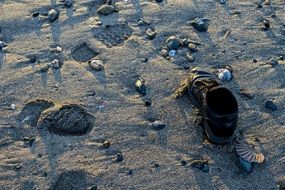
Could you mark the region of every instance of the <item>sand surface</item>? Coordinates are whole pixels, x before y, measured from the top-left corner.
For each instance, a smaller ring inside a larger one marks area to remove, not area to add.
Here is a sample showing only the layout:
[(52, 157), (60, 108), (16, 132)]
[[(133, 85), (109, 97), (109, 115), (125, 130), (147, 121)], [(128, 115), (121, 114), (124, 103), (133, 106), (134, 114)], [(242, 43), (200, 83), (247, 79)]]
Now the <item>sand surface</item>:
[[(98, 0), (75, 0), (72, 8), (66, 8), (58, 0), (0, 0), (0, 40), (7, 43), (7, 47), (0, 51), (0, 189), (86, 189), (97, 186), (98, 189), (265, 189), (278, 189), (277, 184), (285, 178), (285, 64), (281, 59), (275, 67), (265, 63), (273, 57), (285, 56), (285, 0), (272, 0), (271, 4), (257, 9), (257, 0), (229, 0), (223, 5), (217, 0), (165, 0), (159, 4), (152, 0), (119, 0), (115, 2), (119, 12), (102, 17), (95, 12), (103, 3)], [(234, 79), (229, 82), (223, 82), (236, 96), (240, 109), (238, 126), (236, 136), (245, 138), (267, 156), (264, 163), (254, 165), (252, 173), (246, 174), (238, 167), (234, 145), (216, 146), (205, 141), (202, 128), (197, 124), (197, 115), (187, 96), (177, 100), (172, 97), (173, 92), (189, 71), (181, 66), (187, 62), (191, 68), (198, 66), (205, 67), (221, 68), (228, 65), (233, 68)], [(30, 125), (24, 125), (22, 121), (27, 115), (20, 115), (27, 102), (38, 98), (47, 99), (58, 102), (70, 102), (82, 105), (95, 117), (94, 126), (91, 132), (79, 136), (57, 135)], [(186, 58), (187, 48), (180, 48), (175, 58), (165, 59), (160, 53), (166, 39), (173, 35), (180, 39), (187, 38), (201, 42), (198, 52), (192, 53), (196, 60), (190, 63)], [(196, 17), (209, 18), (209, 27), (207, 32), (199, 32), (188, 23)], [(53, 24), (43, 15), (32, 18), (34, 12), (46, 13), (51, 8), (61, 11), (59, 17)], [(139, 75), (146, 80), (147, 96), (140, 95), (134, 88), (134, 82)], [(209, 172), (204, 172), (188, 164), (194, 159), (204, 159), (209, 161)], [(92, 71), (87, 62), (94, 57), (102, 60), (105, 68), (101, 71)], [(51, 62), (55, 58), (61, 61), (60, 69), (51, 68), (43, 72), (38, 71), (40, 67)], [(162, 120), (167, 126), (161, 130), (153, 130), (150, 124), (155, 120)], [(268, 19), (272, 25), (266, 32), (259, 27), (263, 17)], [(265, 100), (273, 100), (277, 107), (275, 112), (264, 107)], [(148, 39), (145, 32), (148, 28), (154, 29), (158, 35), (152, 40)], [(241, 89), (248, 89), (254, 97), (250, 99), (239, 94)], [(108, 149), (101, 146), (103, 140), (110, 141), (111, 145)], [(57, 46), (62, 47), (62, 53), (56, 53), (50, 50)], [(144, 105), (144, 99), (149, 99), (153, 102), (149, 108)], [(151, 24), (137, 25), (140, 17)], [(118, 153), (123, 154), (123, 161), (115, 162)], [(34, 56), (37, 61), (33, 63), (29, 60)], [(188, 163), (184, 166), (180, 165), (182, 160)], [(98, 19), (104, 24), (98, 26)], [(15, 109), (8, 109), (14, 103)]]

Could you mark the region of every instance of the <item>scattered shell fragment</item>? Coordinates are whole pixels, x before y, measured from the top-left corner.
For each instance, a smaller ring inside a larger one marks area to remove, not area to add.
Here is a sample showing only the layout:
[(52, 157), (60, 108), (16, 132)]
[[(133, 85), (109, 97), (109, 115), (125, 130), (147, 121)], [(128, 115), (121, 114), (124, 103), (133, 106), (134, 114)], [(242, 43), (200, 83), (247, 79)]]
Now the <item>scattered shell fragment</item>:
[(262, 163), (265, 159), (265, 156), (261, 153), (256, 153), (248, 144), (245, 140), (240, 140), (236, 145), (236, 150), (238, 155), (244, 160), (250, 162)]

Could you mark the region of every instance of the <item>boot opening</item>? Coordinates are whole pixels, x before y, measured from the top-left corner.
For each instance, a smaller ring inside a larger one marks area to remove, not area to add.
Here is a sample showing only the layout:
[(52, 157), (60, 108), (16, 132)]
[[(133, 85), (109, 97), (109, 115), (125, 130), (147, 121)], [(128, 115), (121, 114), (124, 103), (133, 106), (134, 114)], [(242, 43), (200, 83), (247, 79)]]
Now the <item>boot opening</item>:
[(218, 114), (224, 115), (225, 114), (232, 114), (237, 112), (238, 105), (237, 104), (236, 98), (234, 96), (227, 88), (221, 87), (214, 87), (208, 91), (206, 98), (207, 102), (207, 104), (211, 110), (217, 113)]

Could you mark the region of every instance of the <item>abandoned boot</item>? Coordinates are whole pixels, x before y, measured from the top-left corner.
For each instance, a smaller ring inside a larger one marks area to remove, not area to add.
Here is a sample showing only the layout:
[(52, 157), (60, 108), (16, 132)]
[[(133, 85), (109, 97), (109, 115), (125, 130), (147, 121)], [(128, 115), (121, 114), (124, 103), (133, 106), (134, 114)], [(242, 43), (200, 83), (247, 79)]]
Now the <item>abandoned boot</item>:
[(204, 126), (207, 137), (209, 141), (215, 144), (227, 144), (233, 141), (234, 136), (234, 132), (237, 126), (238, 116), (238, 106), (236, 98), (228, 88), (222, 87), (216, 79), (216, 76), (212, 73), (206, 70), (199, 68), (195, 68), (190, 71), (187, 83), (188, 85), (188, 91), (190, 99), (193, 103), (200, 111), (202, 115), (204, 122)]

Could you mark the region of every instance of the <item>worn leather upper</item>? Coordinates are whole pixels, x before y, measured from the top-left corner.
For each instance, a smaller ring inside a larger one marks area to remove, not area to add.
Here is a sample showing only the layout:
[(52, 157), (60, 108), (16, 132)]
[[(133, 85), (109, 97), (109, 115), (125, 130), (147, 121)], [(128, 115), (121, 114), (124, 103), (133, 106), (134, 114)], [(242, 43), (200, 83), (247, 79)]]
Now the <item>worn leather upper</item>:
[[(219, 83), (216, 77), (211, 69), (194, 68), (190, 72), (188, 79), (188, 86), (189, 96), (191, 100), (195, 105), (200, 110), (205, 122), (206, 122), (210, 129), (213, 134), (220, 137), (228, 137), (232, 136), (237, 126), (238, 116), (238, 107), (237, 102), (234, 96), (230, 90), (225, 87), (222, 87)], [(219, 113), (213, 109), (208, 105), (208, 94), (211, 89), (215, 89), (211, 91), (212, 94), (214, 90), (223, 92), (225, 93), (217, 97), (217, 105), (221, 104), (227, 104), (231, 106), (230, 111), (225, 110), (225, 112)]]

